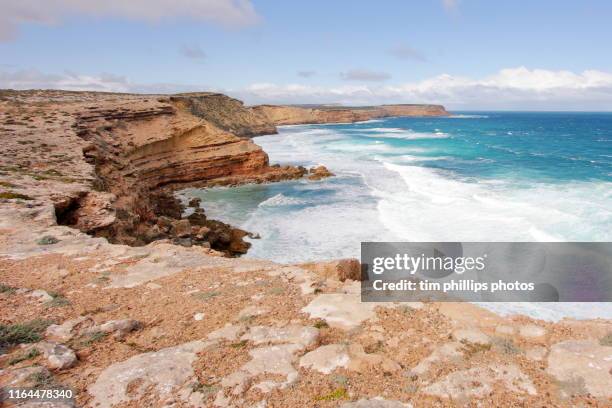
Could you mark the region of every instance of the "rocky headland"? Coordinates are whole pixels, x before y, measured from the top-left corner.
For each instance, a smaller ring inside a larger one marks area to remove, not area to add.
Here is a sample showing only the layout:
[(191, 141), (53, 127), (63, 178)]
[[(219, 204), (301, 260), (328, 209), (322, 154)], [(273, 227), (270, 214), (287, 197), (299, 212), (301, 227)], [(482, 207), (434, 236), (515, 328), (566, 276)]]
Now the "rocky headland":
[[(247, 250), (246, 232), (208, 218), (197, 200), (188, 204), (196, 209), (188, 218), (172, 191), (188, 186), (233, 185), (308, 177), (313, 182), (331, 175), (332, 169), (271, 166), (266, 154), (249, 137), (275, 132), (275, 125), (335, 121), (355, 121), (400, 114), (446, 114), (442, 107), (403, 105), (377, 108), (251, 107), (220, 94), (136, 95), (54, 91), (0, 91), (0, 341), (0, 387), (67, 387), (75, 391), (77, 407), (323, 407), (368, 408), (479, 406), (610, 406), (612, 402), (612, 322), (607, 320), (544, 322), (521, 316), (502, 317), (466, 303), (361, 303), (360, 294), (361, 269), (357, 260), (340, 260), (291, 265), (234, 257)], [(70, 403), (54, 402), (37, 405), (31, 401), (22, 406), (67, 407)]]
[(254, 106), (252, 110), (263, 116), (276, 125), (311, 124), (322, 123), (347, 123), (356, 122), (395, 116), (448, 116), (449, 114), (442, 105), (428, 105), (398, 104), (396, 105), (366, 106), (358, 107), (349, 107), (329, 105), (295, 105), (285, 106), (271, 105), (264, 105)]

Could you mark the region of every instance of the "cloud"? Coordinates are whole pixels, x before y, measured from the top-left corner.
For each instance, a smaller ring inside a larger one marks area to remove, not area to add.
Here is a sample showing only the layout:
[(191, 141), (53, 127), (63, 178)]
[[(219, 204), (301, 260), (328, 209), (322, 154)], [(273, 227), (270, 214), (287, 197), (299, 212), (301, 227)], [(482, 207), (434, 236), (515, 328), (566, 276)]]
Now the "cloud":
[(206, 58), (206, 54), (201, 48), (199, 45), (183, 45), (180, 50), (181, 54), (187, 58), (197, 60), (202, 60)]
[(391, 75), (387, 73), (383, 72), (372, 71), (363, 69), (354, 69), (341, 73), (340, 76), (342, 79), (352, 81), (384, 81), (390, 79)]
[(392, 55), (400, 59), (413, 60), (422, 62), (426, 62), (426, 57), (419, 51), (413, 48), (406, 44), (400, 44), (387, 51)]
[(316, 75), (316, 71), (310, 70), (305, 70), (303, 71), (299, 71), (298, 70), (297, 75), (304, 78), (310, 78)]
[(289, 85), (265, 84), (253, 85), (236, 94), (248, 103), (333, 103), (356, 104), (405, 103), (441, 103), (452, 109), (463, 109), (568, 110), (612, 110), (612, 73), (593, 70), (587, 70), (581, 73), (517, 67), (503, 69), (492, 75), (477, 79), (444, 74), (420, 81), (396, 85), (321, 87), (296, 84)]
[(154, 22), (170, 19), (181, 18), (199, 21), (205, 21), (228, 26), (245, 26), (253, 24), (260, 20), (250, 0), (106, 0), (102, 1), (82, 0), (0, 0), (0, 41), (13, 39), (19, 26), (24, 23), (55, 24), (60, 23), (63, 19), (77, 15), (82, 15), (96, 17), (115, 17)]
[(9, 72), (0, 72), (0, 89), (58, 89), (80, 91), (93, 91), (139, 93), (174, 93), (204, 90), (217, 91), (223, 91), (209, 86), (172, 83), (162, 83), (142, 84), (131, 82), (127, 77), (105, 73), (97, 75), (86, 75), (69, 72), (65, 72), (61, 74), (48, 74), (35, 70), (21, 70)]
[(451, 12), (456, 10), (458, 6), (459, 2), (459, 0), (442, 0), (443, 7), (448, 11)]
[(612, 110), (612, 72), (589, 70), (578, 73), (563, 70), (557, 71), (518, 67), (503, 69), (491, 75), (480, 78), (472, 78), (443, 74), (420, 81), (400, 84), (343, 84), (339, 86), (323, 86), (296, 84), (257, 83), (242, 89), (226, 90), (201, 84), (197, 85), (170, 83), (141, 84), (132, 82), (127, 77), (109, 74), (86, 75), (69, 72), (58, 74), (46, 74), (36, 70), (0, 71), (0, 88), (25, 89), (54, 89), (157, 93), (170, 93), (209, 90), (227, 93), (250, 104), (261, 103), (341, 103), (349, 105), (360, 105), (390, 103), (441, 103), (451, 109), (473, 109), (490, 110), (503, 109), (526, 110)]

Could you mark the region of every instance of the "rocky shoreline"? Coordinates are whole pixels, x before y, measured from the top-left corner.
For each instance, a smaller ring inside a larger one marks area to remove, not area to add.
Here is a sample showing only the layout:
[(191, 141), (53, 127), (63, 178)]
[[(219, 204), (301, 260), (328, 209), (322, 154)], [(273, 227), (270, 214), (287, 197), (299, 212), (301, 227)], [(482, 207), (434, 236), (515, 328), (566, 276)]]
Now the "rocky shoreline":
[[(274, 166), (250, 137), (273, 132), (279, 124), (364, 120), (398, 114), (446, 114), (439, 107), (406, 105), (377, 108), (295, 107), (246, 107), (240, 102), (219, 94), (136, 95), (54, 91), (0, 91), (0, 132), (3, 136), (0, 174), (0, 386), (67, 387), (76, 392), (76, 406), (99, 407), (334, 407), (479, 406), (609, 406), (612, 402), (612, 322), (607, 320), (544, 322), (521, 316), (501, 317), (469, 304), (443, 303), (377, 304), (360, 302), (360, 265), (355, 259), (292, 265), (230, 257), (244, 252), (246, 232), (207, 218), (197, 202), (189, 203), (196, 210), (186, 219), (172, 191), (189, 186), (231, 185), (308, 177), (314, 181), (331, 175), (329, 170)], [(56, 402), (44, 406), (70, 406)]]

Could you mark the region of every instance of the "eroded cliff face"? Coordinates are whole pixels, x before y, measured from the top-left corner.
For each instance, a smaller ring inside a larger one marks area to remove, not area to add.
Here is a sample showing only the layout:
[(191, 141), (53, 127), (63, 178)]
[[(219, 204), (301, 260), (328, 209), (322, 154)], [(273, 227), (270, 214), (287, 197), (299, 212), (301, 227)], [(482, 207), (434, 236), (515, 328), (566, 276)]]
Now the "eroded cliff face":
[(350, 107), (318, 106), (312, 107), (290, 106), (262, 105), (252, 107), (252, 110), (262, 116), (266, 117), (271, 122), (277, 125), (309, 124), (318, 123), (332, 123), (355, 122), (394, 116), (448, 116), (449, 114), (442, 105), (435, 105), (397, 104), (399, 105), (387, 105), (366, 107)]
[[(141, 245), (160, 239), (171, 239), (183, 245), (206, 244), (230, 254), (244, 253), (249, 246), (241, 239), (247, 233), (207, 218), (200, 208), (190, 220), (181, 220), (181, 208), (171, 195), (172, 190), (182, 186), (229, 185), (251, 182), (262, 182), (301, 177), (307, 172), (303, 168), (270, 166), (267, 153), (245, 136), (276, 131), (273, 125), (243, 106), (241, 102), (219, 94), (195, 94), (167, 96), (34, 91), (30, 92), (5, 92), (3, 104), (11, 118), (24, 118), (10, 123), (16, 157), (3, 157), (7, 167), (23, 173), (43, 174), (45, 183), (51, 189), (70, 173), (72, 178), (84, 181), (67, 190), (66, 186), (57, 187), (53, 197), (59, 222), (76, 227), (95, 236), (104, 236), (112, 242)], [(70, 153), (70, 165), (57, 163), (53, 156), (64, 156)], [(32, 182), (43, 183), (42, 175), (38, 175)], [(39, 154), (32, 157), (32, 150)]]

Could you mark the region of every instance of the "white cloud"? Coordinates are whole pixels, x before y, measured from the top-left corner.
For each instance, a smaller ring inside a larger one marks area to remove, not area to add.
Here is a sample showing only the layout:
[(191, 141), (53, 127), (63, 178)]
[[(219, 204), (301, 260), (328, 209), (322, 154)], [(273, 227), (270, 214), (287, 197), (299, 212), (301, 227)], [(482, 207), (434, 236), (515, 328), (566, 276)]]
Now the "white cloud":
[(294, 84), (286, 85), (262, 84), (250, 87), (236, 94), (250, 103), (272, 102), (293, 103), (333, 103), (356, 104), (405, 103), (442, 103), (453, 109), (539, 109), (612, 110), (612, 73), (593, 70), (587, 70), (581, 73), (574, 73), (570, 71), (555, 71), (518, 67), (503, 69), (492, 75), (478, 79), (444, 74), (420, 81), (396, 85), (321, 87)]
[(27, 89), (57, 89), (157, 93), (167, 93), (210, 90), (225, 92), (250, 104), (261, 103), (337, 103), (361, 105), (389, 103), (441, 103), (454, 110), (466, 109), (565, 110), (612, 110), (612, 73), (593, 70), (587, 70), (580, 73), (519, 67), (503, 69), (492, 75), (478, 79), (444, 74), (420, 81), (395, 85), (371, 84), (324, 86), (293, 84), (256, 83), (242, 89), (226, 90), (203, 85), (174, 84), (170, 83), (146, 84), (135, 83), (121, 76), (107, 74), (97, 75), (84, 75), (67, 72), (62, 74), (46, 74), (35, 70), (23, 71), (0, 71), (0, 88)]
[(19, 70), (21, 71), (4, 72), (0, 71), (0, 89), (54, 89), (92, 91), (144, 93), (172, 93), (209, 90), (214, 91), (222, 91), (212, 87), (203, 85), (199, 86), (184, 84), (164, 83), (142, 84), (131, 82), (127, 77), (104, 73), (99, 75), (85, 75), (69, 72), (65, 72), (61, 74), (46, 74), (36, 70)]
[(259, 18), (250, 0), (102, 0), (98, 1), (88, 0), (0, 0), (0, 41), (13, 38), (19, 25), (25, 23), (57, 24), (67, 17), (78, 15), (82, 15), (98, 17), (115, 17), (156, 22), (166, 19), (183, 18), (199, 21), (206, 21), (231, 26), (246, 26), (257, 22)]
[(448, 11), (455, 11), (458, 6), (459, 0), (442, 0), (443, 7)]
[(391, 78), (390, 74), (383, 72), (372, 71), (364, 69), (353, 69), (347, 71), (340, 74), (340, 77), (345, 80), (356, 81), (384, 81)]

